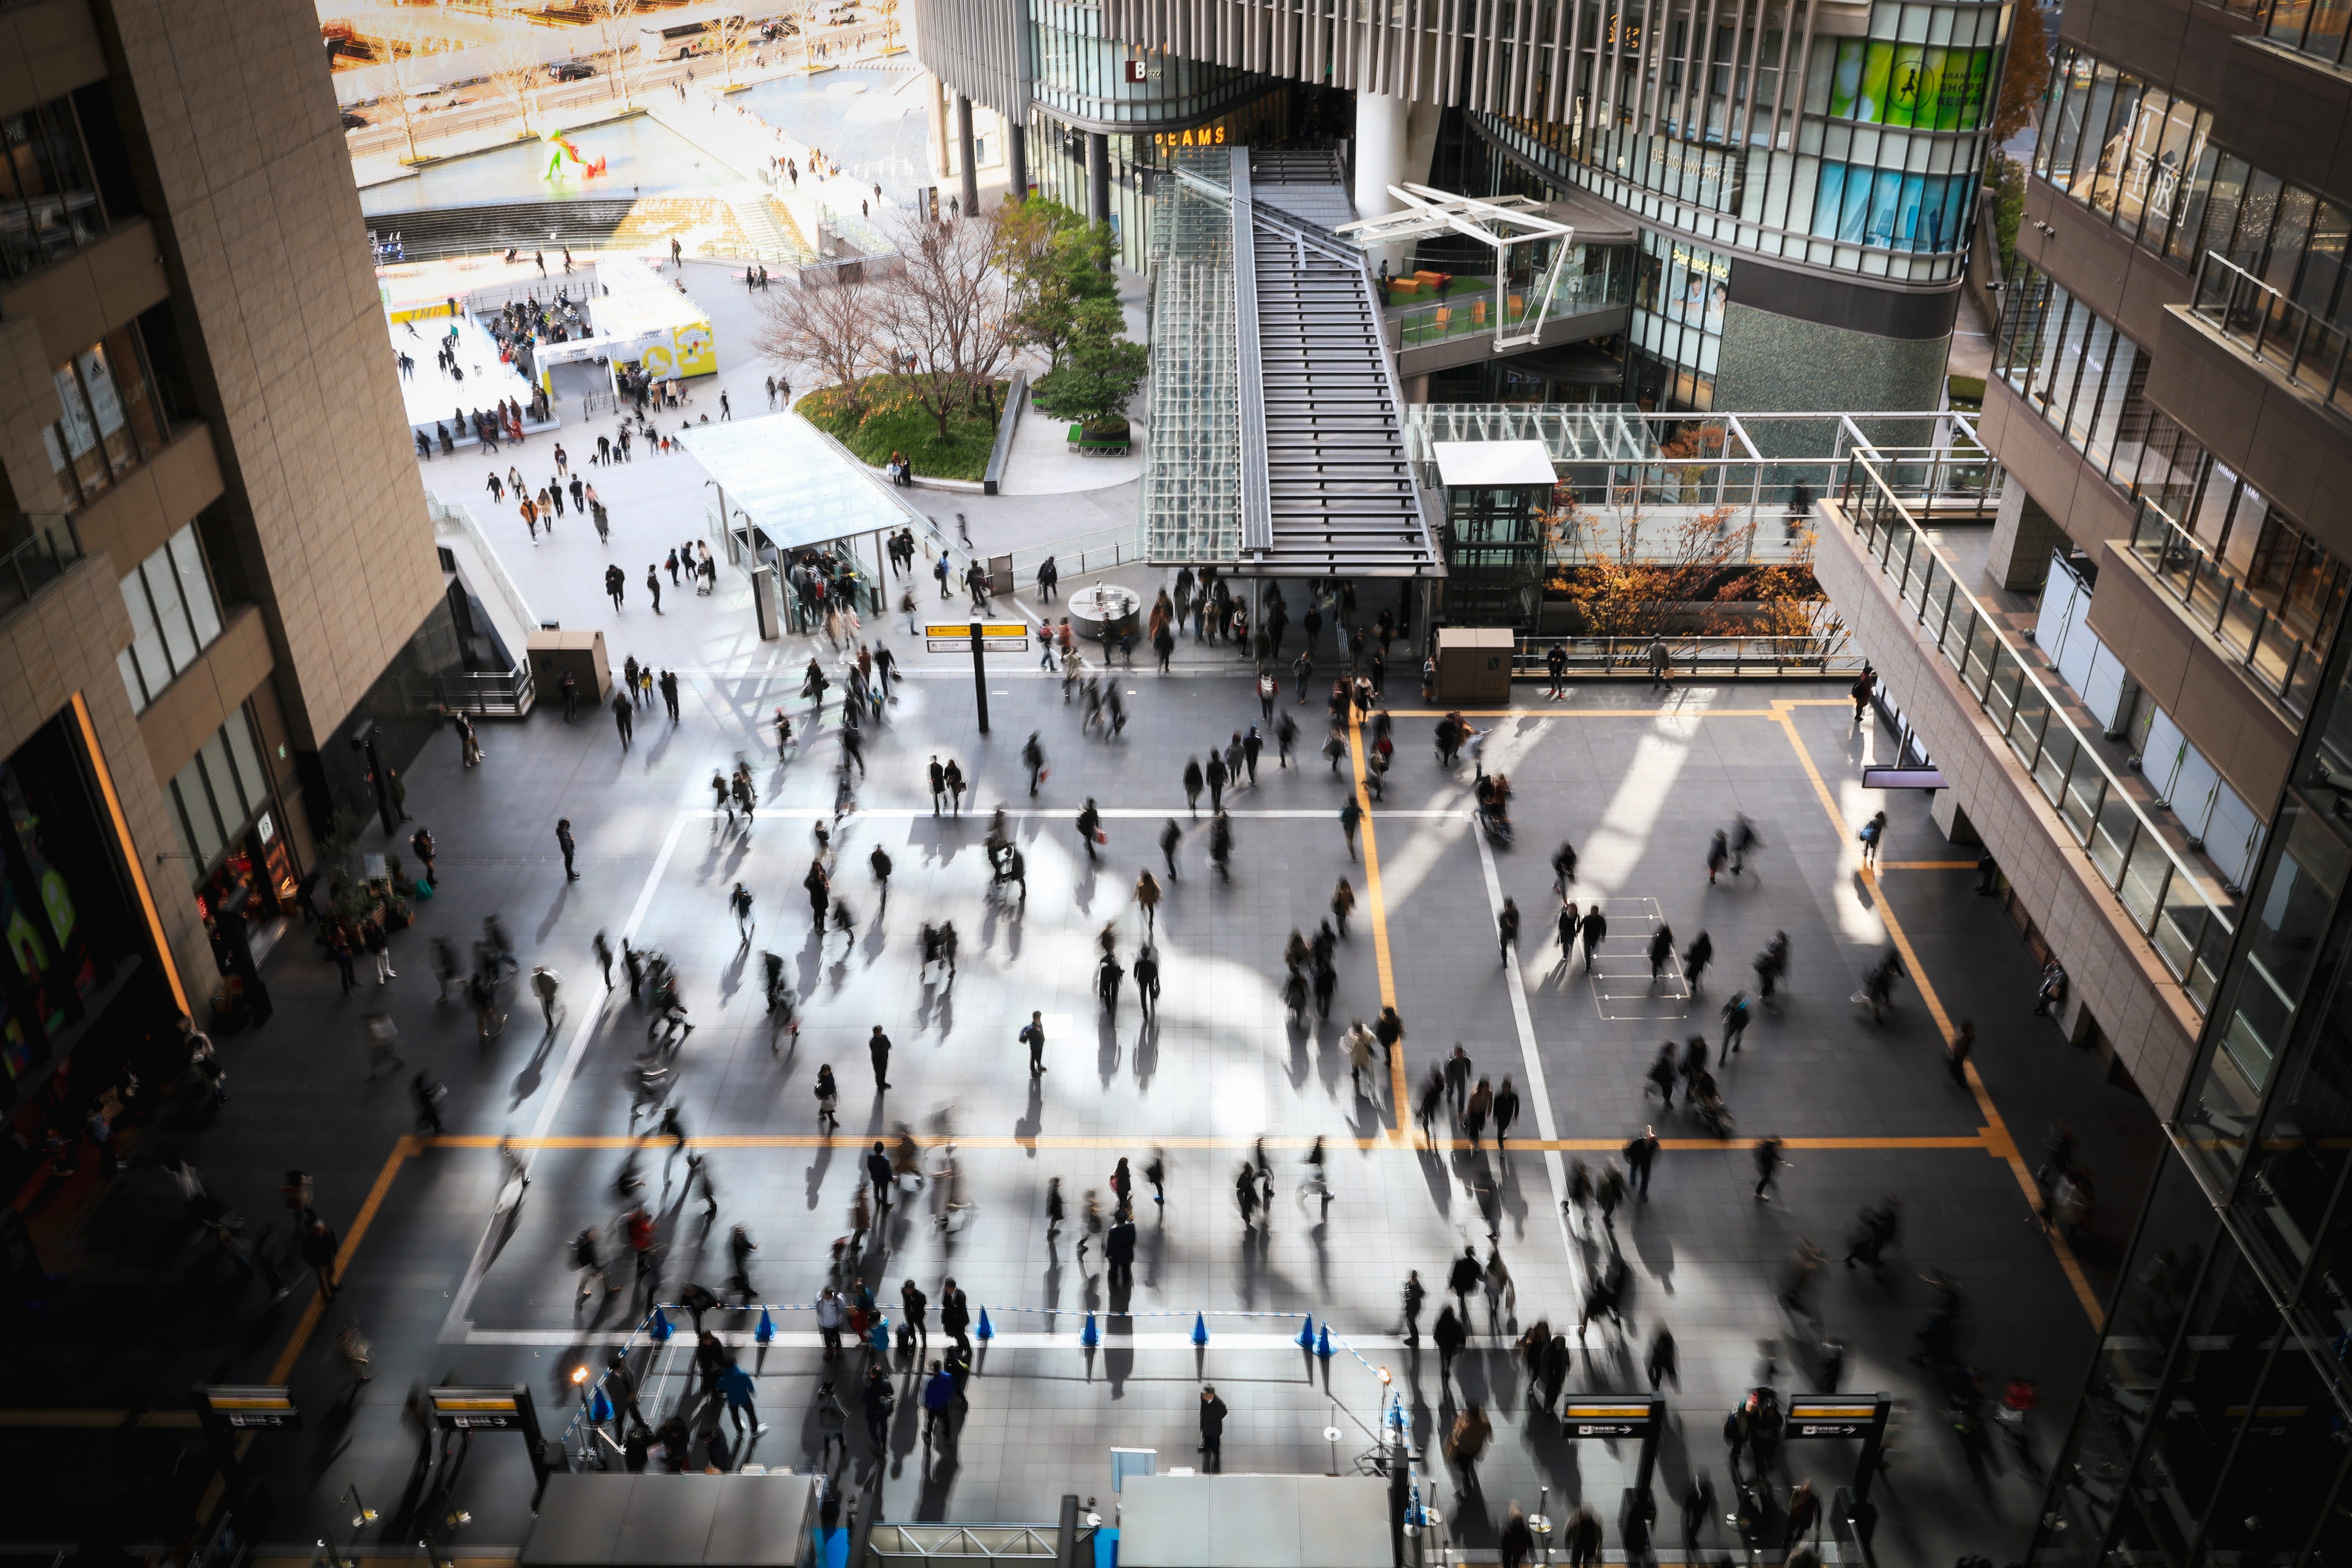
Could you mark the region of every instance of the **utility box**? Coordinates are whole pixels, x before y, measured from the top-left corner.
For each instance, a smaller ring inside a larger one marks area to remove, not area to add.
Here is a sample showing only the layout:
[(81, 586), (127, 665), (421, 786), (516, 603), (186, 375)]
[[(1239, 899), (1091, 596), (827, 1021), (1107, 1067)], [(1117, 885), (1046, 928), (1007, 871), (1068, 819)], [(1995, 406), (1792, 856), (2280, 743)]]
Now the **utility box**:
[(534, 630), (528, 637), (527, 656), (540, 700), (551, 702), (560, 701), (562, 675), (570, 672), (584, 702), (600, 703), (611, 695), (612, 680), (603, 631)]
[(1010, 554), (988, 557), (987, 568), (990, 594), (1010, 595), (1015, 592), (1013, 557)]
[(1437, 701), (1447, 707), (1508, 704), (1517, 635), (1508, 627), (1442, 627), (1437, 633)]
[(762, 641), (778, 641), (783, 634), (776, 570), (773, 565), (763, 563), (752, 568), (751, 578), (758, 634)]

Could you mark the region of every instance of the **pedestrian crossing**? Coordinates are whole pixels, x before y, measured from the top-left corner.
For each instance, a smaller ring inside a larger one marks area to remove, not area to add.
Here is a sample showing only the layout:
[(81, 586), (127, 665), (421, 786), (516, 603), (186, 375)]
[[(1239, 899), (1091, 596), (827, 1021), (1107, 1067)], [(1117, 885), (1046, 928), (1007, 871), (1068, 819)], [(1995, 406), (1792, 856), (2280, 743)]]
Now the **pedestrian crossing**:
[(1600, 1017), (1608, 1020), (1679, 1020), (1691, 1012), (1692, 995), (1678, 949), (1669, 952), (1664, 967), (1654, 979), (1648, 956), (1651, 941), (1664, 921), (1658, 900), (1645, 897), (1614, 897), (1599, 900), (1611, 932), (1595, 950), (1588, 980)]

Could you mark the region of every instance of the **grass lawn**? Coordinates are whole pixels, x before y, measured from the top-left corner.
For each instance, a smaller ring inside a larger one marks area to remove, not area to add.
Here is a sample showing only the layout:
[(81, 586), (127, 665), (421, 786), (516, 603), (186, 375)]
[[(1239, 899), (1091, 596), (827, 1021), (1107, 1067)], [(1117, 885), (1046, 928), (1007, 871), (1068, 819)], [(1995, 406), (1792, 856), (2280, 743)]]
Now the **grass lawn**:
[[(842, 388), (827, 387), (804, 395), (793, 404), (794, 410), (841, 441), (864, 462), (878, 468), (886, 464), (894, 451), (905, 454), (918, 476), (973, 481), (982, 479), (995, 439), (995, 423), (985, 412), (961, 408), (950, 421), (948, 437), (942, 441), (933, 417), (894, 376), (876, 376), (860, 383), (868, 408), (861, 423), (845, 412)], [(1001, 406), (1005, 383), (997, 383), (997, 401)]]

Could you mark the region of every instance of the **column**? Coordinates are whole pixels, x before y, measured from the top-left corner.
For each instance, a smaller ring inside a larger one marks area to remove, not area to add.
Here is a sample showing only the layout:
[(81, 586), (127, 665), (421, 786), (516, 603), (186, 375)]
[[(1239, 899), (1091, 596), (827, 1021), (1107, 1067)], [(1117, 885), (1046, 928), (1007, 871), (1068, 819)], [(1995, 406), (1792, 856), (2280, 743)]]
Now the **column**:
[(956, 127), (961, 177), (961, 201), (963, 213), (970, 217), (979, 213), (979, 195), (971, 101), (968, 95), (958, 93), (955, 100)]
[[(1359, 90), (1356, 97), (1354, 202), (1359, 218), (1379, 217), (1398, 210), (1399, 205), (1388, 195), (1387, 186), (1404, 184), (1408, 176), (1408, 121), (1411, 104), (1406, 99)], [(1386, 258), (1392, 270), (1402, 268), (1409, 256), (1409, 246), (1397, 245), (1376, 247), (1371, 253), (1375, 263)]]
[(1105, 132), (1088, 132), (1087, 139), (1087, 160), (1088, 184), (1089, 218), (1096, 222), (1108, 222), (1111, 216), (1108, 138)]
[(1010, 199), (1017, 203), (1025, 201), (1028, 183), (1024, 128), (1008, 118), (1006, 124), (1006, 153)]

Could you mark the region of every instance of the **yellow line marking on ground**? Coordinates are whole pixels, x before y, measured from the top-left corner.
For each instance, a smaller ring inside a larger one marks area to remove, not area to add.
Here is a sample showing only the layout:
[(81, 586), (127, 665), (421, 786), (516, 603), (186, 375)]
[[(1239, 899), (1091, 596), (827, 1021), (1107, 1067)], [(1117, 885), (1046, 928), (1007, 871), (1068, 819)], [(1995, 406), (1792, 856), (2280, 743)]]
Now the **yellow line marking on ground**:
[(1772, 709), (1690, 709), (1686, 710), (1675, 708), (1607, 710), (1545, 706), (1449, 710), (1429, 709), (1388, 709), (1392, 719), (1437, 719), (1456, 711), (1465, 718), (1536, 717), (1654, 721), (1661, 718), (1748, 718), (1770, 720), (1776, 716)]
[(166, 1408), (146, 1410), (63, 1408), (0, 1409), (0, 1427), (21, 1428), (37, 1427), (109, 1429), (128, 1427), (194, 1429), (201, 1426), (196, 1411)]
[[(418, 1138), (405, 1135), (397, 1141), (370, 1191), (343, 1237), (335, 1259), (335, 1275), (339, 1287), (358, 1248), (405, 1160), (424, 1146)], [(322, 1297), (314, 1295), (266, 1381), (281, 1385), (285, 1382), (328, 1305)]]
[[(1307, 1149), (1319, 1140), (1311, 1135), (1253, 1137), (1176, 1136), (1016, 1136), (1001, 1135), (919, 1135), (915, 1141), (921, 1146), (954, 1145), (964, 1150), (1018, 1150), (1130, 1151), (1143, 1142), (1188, 1151), (1246, 1151), (1260, 1143), (1275, 1149)], [(1786, 1147), (1825, 1151), (1983, 1150), (1991, 1147), (1991, 1136), (1981, 1129), (1978, 1133), (1955, 1135), (1789, 1138)], [(870, 1146), (871, 1136), (841, 1134), (717, 1134), (692, 1137), (689, 1147), (701, 1150), (862, 1150)], [(518, 1150), (622, 1150), (663, 1140), (613, 1134), (514, 1138), (511, 1145)], [(1616, 1152), (1624, 1141), (1612, 1138), (1541, 1140), (1528, 1138), (1510, 1142), (1510, 1151)], [(500, 1140), (491, 1136), (460, 1134), (423, 1140), (431, 1148), (481, 1150), (494, 1149)], [(1662, 1147), (1694, 1151), (1749, 1149), (1751, 1142), (1703, 1139), (1666, 1139)], [(1397, 1147), (1402, 1140), (1387, 1135), (1359, 1139), (1321, 1139), (1326, 1144), (1368, 1152)], [(1466, 1139), (1441, 1138), (1429, 1146), (1443, 1151), (1466, 1151), (1475, 1146)]]
[[(2038, 1211), (2041, 1194), (2031, 1170), (1983, 1084), (1972, 1060), (1964, 1067), (1967, 1082), (1983, 1117), (1982, 1144), (1993, 1157), (2007, 1162), (2032, 1209)], [(1873, 868), (1863, 865), (1858, 871), (1872, 892), (1874, 907), (1942, 1038), (1949, 1045), (1958, 1033), (1905, 931), (1885, 900)], [(1797, 730), (1792, 710), (1796, 701), (1775, 701), (1780, 725), (1808, 775), (1834, 830), (1842, 835), (1847, 830), (1834, 800)], [(2052, 1226), (2044, 1231), (2056, 1258), (2095, 1329), (2104, 1329), (2105, 1313), (2069, 1243)]]
[(1878, 870), (1975, 870), (1978, 862), (1970, 860), (1922, 860), (1911, 861), (1878, 862)]
[[(1371, 805), (1366, 788), (1366, 761), (1360, 711), (1350, 710), (1349, 741), (1354, 792), (1364, 815), (1360, 824), (1366, 883), (1365, 914), (1372, 932), (1381, 1005), (1384, 1008), (1396, 1005), (1396, 992)], [(1407, 1112), (1408, 1086), (1402, 1048), (1390, 1053), (1392, 1121), (1391, 1137), (1409, 1143), (1411, 1121)]]

